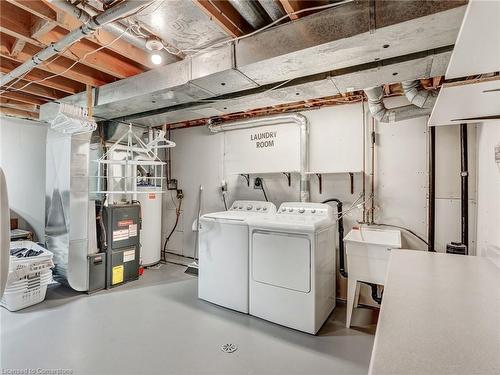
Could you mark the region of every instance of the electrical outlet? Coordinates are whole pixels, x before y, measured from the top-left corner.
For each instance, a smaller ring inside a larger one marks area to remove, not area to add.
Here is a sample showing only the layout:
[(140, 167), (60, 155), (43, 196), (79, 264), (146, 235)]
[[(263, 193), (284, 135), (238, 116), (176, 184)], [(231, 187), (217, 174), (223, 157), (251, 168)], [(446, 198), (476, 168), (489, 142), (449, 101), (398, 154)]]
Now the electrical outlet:
[(170, 179), (167, 183), (167, 189), (170, 190), (178, 190), (178, 186), (177, 181), (176, 179)]
[(254, 180), (254, 189), (257, 189), (262, 190), (263, 188), (263, 183), (261, 178), (260, 177), (256, 177)]
[(176, 194), (177, 199), (183, 199), (184, 197), (184, 195), (182, 189), (177, 189), (177, 196)]

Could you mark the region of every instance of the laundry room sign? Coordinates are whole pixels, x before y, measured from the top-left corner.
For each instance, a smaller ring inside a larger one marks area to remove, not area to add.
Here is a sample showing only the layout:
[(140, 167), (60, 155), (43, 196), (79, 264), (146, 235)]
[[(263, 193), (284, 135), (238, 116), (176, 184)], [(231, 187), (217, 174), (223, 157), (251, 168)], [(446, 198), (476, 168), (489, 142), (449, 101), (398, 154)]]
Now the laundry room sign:
[(250, 140), (255, 143), (256, 148), (260, 148), (273, 147), (275, 146), (275, 141), (277, 137), (278, 131), (268, 131), (266, 132), (261, 132), (253, 134), (250, 135)]
[(229, 131), (224, 133), (225, 152), (224, 157), (226, 172), (230, 174), (247, 173), (276, 173), (294, 171), (298, 171), (300, 167), (300, 135), (298, 125), (292, 124), (288, 124), (267, 126)]

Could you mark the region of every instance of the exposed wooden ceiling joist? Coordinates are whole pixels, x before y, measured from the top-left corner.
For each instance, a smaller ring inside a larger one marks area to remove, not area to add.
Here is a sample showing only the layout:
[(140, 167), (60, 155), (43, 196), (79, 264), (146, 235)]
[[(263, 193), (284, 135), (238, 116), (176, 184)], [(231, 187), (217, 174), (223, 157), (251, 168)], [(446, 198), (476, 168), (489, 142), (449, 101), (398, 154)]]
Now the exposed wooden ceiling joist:
[(67, 93), (47, 87), (39, 84), (33, 83), (26, 85), (30, 82), (25, 80), (21, 80), (16, 83), (12, 84), (11, 88), (8, 90), (14, 90), (23, 92), (54, 100), (63, 98), (63, 97), (67, 96)]
[[(42, 64), (37, 66), (37, 68), (53, 74), (61, 74), (65, 77), (85, 84), (89, 84), (93, 86), (100, 86), (114, 81), (117, 79), (103, 72), (78, 63), (72, 69), (65, 71), (75, 62), (64, 57), (58, 57), (49, 64)], [(10, 54), (10, 46), (13, 42), (13, 38), (9, 37), (2, 33), (0, 36), (0, 56), (3, 58), (7, 58), (15, 60), (17, 62), (22, 63), (29, 59), (41, 49), (34, 46), (27, 44), (23, 50), (14, 59)]]
[(2, 94), (2, 98), (12, 99), (18, 101), (29, 104), (37, 105), (41, 105), (46, 103), (49, 100), (42, 98), (41, 98), (31, 95), (19, 92), (6, 92)]
[(228, 1), (222, 0), (193, 0), (210, 18), (210, 19), (216, 23), (228, 34), (232, 37), (239, 37), (253, 31), (252, 27), (248, 23), (234, 8)]
[(15, 100), (2, 97), (0, 99), (0, 104), (2, 107), (11, 108), (27, 111), (34, 112), (39, 112), (39, 109), (37, 105), (30, 104), (24, 103), (20, 101)]
[(299, 14), (292, 14), (295, 12), (300, 10), (317, 6), (324, 5), (328, 3), (328, 1), (314, 0), (279, 0), (281, 4), (291, 20), (295, 20), (308, 14), (311, 12), (306, 12)]
[[(43, 20), (55, 22), (57, 26), (69, 31), (80, 27), (82, 23), (74, 17), (61, 11), (47, 0), (5, 0), (17, 7), (22, 9)], [(102, 46), (107, 45), (106, 49), (113, 51), (124, 57), (137, 63), (144, 67), (152, 68), (153, 66), (148, 53), (120, 39), (116, 40), (116, 36), (106, 31), (101, 29), (94, 34), (86, 38), (86, 39)]]
[[(29, 81), (38, 81), (45, 79), (43, 82), (39, 82), (41, 85), (59, 90), (67, 93), (68, 94), (73, 94), (81, 92), (85, 90), (85, 85), (80, 83), (61, 76), (48, 79), (47, 78), (52, 76), (52, 74), (42, 70), (36, 68), (24, 76), (24, 80)], [(7, 73), (16, 68), (21, 64), (9, 58), (3, 57), (0, 62), (0, 71), (3, 73)]]
[[(0, 1), (0, 31), (24, 41), (41, 50), (51, 43), (64, 37), (69, 32), (62, 27), (58, 26), (42, 35), (38, 35), (38, 39), (33, 37), (30, 13), (7, 2)], [(145, 70), (135, 63), (116, 55), (114, 52), (103, 49), (89, 55), (81, 64), (100, 70), (115, 77), (121, 79), (141, 73)], [(67, 58), (77, 61), (87, 54), (98, 49), (100, 46), (90, 41), (84, 39), (75, 43), (60, 54)]]
[(18, 39), (16, 39), (11, 48), (10, 53), (11, 56), (15, 57), (22, 51), (26, 44), (26, 42), (22, 40)]
[(36, 120), (38, 119), (38, 113), (7, 107), (5, 107), (0, 104), (0, 113), (1, 115), (5, 115), (23, 118), (26, 118)]

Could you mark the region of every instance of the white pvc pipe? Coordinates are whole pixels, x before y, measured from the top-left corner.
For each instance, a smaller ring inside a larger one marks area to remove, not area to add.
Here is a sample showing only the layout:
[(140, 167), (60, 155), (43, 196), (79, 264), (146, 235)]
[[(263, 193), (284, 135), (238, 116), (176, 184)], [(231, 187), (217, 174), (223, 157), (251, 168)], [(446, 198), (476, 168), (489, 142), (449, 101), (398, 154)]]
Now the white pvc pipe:
[(281, 114), (270, 116), (253, 118), (217, 124), (210, 124), (208, 127), (211, 132), (217, 133), (217, 132), (234, 130), (282, 124), (293, 123), (299, 126), (300, 130), (300, 202), (309, 202), (310, 198), (309, 176), (307, 172), (309, 167), (309, 123), (306, 117), (297, 113), (292, 113), (290, 114)]

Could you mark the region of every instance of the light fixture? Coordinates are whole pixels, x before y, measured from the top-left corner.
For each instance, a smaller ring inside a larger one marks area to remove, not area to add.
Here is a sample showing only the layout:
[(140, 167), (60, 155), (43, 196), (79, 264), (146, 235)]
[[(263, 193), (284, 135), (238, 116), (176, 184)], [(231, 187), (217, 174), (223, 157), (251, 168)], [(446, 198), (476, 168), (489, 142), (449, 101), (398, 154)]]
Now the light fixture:
[(153, 64), (158, 65), (162, 63), (162, 57), (160, 53), (160, 52), (164, 47), (164, 46), (161, 40), (155, 37), (150, 37), (146, 42), (146, 48), (151, 51), (152, 51), (151, 56), (151, 60)]
[(161, 55), (157, 53), (153, 53), (152, 55), (151, 53), (151, 60), (153, 64), (158, 65), (162, 63), (162, 59)]

